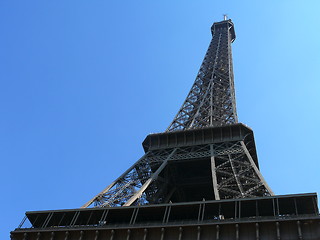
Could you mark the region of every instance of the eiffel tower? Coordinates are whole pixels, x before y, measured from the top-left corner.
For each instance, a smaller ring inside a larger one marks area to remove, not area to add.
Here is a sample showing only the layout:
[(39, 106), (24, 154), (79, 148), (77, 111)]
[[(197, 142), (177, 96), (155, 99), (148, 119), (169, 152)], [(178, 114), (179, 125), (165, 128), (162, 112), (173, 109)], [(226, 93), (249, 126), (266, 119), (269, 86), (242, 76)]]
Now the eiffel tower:
[(97, 206), (104, 207), (123, 206), (197, 201), (206, 200), (216, 200), (234, 198), (259, 197), (274, 195), (272, 191), (260, 173), (252, 129), (238, 122), (236, 106), (233, 73), (231, 43), (235, 40), (234, 25), (231, 20), (214, 23), (211, 29), (212, 39), (194, 83), (188, 95), (174, 119), (164, 133), (148, 135), (143, 143), (145, 154), (131, 167), (101, 192), (81, 207)]
[(253, 132), (247, 125), (238, 122), (235, 96), (231, 45), (236, 38), (233, 22), (225, 17), (223, 21), (217, 22), (211, 27), (212, 39), (194, 83), (183, 104), (165, 132), (148, 135), (142, 143), (145, 154), (118, 178), (80, 208), (76, 209), (27, 212), (20, 225), (11, 234), (11, 240), (60, 240), (109, 239), (107, 240), (145, 240), (150, 239), (205, 240), (209, 239), (224, 240), (304, 239), (315, 240), (320, 239), (320, 219), (316, 193), (285, 195), (275, 195), (260, 173)]

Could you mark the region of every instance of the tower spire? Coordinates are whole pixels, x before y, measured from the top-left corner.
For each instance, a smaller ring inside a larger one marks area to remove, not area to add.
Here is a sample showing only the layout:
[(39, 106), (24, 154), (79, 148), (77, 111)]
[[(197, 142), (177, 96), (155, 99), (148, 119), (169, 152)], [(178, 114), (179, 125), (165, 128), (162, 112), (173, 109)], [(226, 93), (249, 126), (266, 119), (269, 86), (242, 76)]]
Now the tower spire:
[[(231, 20), (214, 23), (211, 29), (212, 35), (212, 39), (201, 66), (194, 83), (185, 101), (172, 122), (166, 131), (185, 130), (198, 128), (220, 126), (237, 123), (238, 121), (237, 117), (235, 96), (233, 72), (231, 44), (235, 39), (235, 35), (234, 26)], [(223, 18), (227, 18), (225, 14)]]
[(228, 15), (227, 14), (223, 14), (224, 20), (225, 22), (228, 18)]

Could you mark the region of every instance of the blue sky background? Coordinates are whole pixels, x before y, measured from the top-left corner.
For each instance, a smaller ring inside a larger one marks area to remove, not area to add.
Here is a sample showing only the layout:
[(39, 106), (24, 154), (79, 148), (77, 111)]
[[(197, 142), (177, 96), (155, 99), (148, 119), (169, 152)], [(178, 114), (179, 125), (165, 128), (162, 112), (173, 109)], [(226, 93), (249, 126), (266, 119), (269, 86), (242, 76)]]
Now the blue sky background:
[(164, 131), (175, 115), (191, 87), (211, 39), (210, 28), (213, 22), (222, 20), (222, 15), (226, 12), (235, 24), (237, 38), (233, 45), (235, 81), (239, 121), (249, 125), (254, 130), (261, 171), (269, 184), (276, 194), (287, 194), (311, 192), (320, 192), (319, 156), (320, 82), (320, 4), (318, 0), (222, 1), (157, 1), (57, 0), (53, 1), (33, 0), (0, 0), (0, 155), (1, 165), (0, 184), (1, 192), (0, 205), (1, 211), (0, 220), (1, 224), (0, 239), (9, 239), (9, 231), (16, 228), (26, 211), (71, 208), (79, 207), (96, 194), (123, 172), (144, 153), (140, 144), (148, 133)]

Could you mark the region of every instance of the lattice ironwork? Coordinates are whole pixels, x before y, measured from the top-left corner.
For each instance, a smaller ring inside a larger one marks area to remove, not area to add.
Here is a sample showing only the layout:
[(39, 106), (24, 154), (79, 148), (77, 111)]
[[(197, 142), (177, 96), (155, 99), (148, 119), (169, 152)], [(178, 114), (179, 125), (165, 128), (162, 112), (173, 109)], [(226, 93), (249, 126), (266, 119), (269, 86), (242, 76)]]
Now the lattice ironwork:
[(215, 190), (218, 194), (216, 195), (216, 199), (235, 198), (266, 196), (273, 194), (271, 190), (256, 167), (248, 150), (244, 142), (240, 141), (235, 143), (224, 143), (230, 146), (222, 150), (225, 154), (218, 155), (212, 158), (212, 165), (214, 166), (216, 181), (217, 181), (216, 185)]
[[(194, 84), (182, 106), (165, 133), (160, 134), (162, 138), (167, 137), (167, 146), (160, 145), (147, 150), (144, 156), (105, 189), (81, 207), (98, 206), (103, 207), (107, 206), (111, 207), (136, 205), (155, 204), (173, 202), (183, 202), (207, 200), (215, 200), (235, 198), (260, 197), (273, 195), (272, 191), (267, 184), (259, 171), (252, 131), (248, 140), (247, 136), (241, 136), (236, 128), (230, 128), (230, 132), (226, 134), (223, 126), (235, 124), (238, 122), (237, 118), (233, 74), (231, 44), (235, 39), (234, 27), (231, 19), (212, 24), (212, 40)], [(183, 131), (190, 132), (200, 128), (203, 130), (202, 134), (210, 135), (212, 130), (220, 133), (218, 139), (214, 139), (212, 134), (212, 141), (201, 144), (194, 139), (191, 144), (182, 140), (175, 139), (176, 143), (169, 146), (169, 135), (174, 131)], [(232, 139), (232, 136), (239, 136), (239, 139)]]
[[(208, 161), (209, 165), (212, 169), (211, 174), (199, 176), (186, 177), (177, 172), (175, 177), (184, 181), (192, 181), (191, 185), (197, 186), (199, 179), (206, 182), (208, 188), (213, 189), (214, 195), (211, 199), (220, 199), (269, 196), (273, 194), (257, 168), (248, 150), (244, 141), (232, 141), (213, 144), (199, 145), (159, 150), (147, 152), (139, 161), (130, 168), (119, 178), (99, 194), (88, 202), (84, 207), (91, 205), (98, 206), (122, 206), (164, 203), (172, 200), (171, 198), (175, 191), (179, 191), (178, 186), (174, 186), (176, 181), (165, 175), (172, 173), (171, 165), (176, 163), (182, 165), (190, 161)], [(207, 197), (208, 193), (203, 191), (203, 196), (199, 200)], [(187, 169), (187, 171), (192, 171), (195, 169)], [(196, 167), (197, 163), (191, 166)], [(185, 195), (188, 192), (183, 190)]]
[(212, 39), (195, 81), (186, 99), (173, 121), (167, 129), (167, 131), (183, 130), (197, 128), (218, 126), (237, 123), (237, 118), (234, 85), (232, 59), (231, 44), (235, 39), (233, 23), (229, 20), (216, 23), (212, 26)]

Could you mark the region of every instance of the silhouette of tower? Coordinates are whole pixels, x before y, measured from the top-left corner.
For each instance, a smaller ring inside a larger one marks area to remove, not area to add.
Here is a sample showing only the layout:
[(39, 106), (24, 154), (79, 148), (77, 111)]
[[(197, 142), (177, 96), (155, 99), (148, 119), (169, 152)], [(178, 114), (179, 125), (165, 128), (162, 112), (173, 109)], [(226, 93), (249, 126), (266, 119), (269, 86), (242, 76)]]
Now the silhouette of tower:
[(320, 220), (316, 193), (275, 196), (260, 173), (253, 132), (250, 128), (238, 121), (236, 108), (233, 73), (231, 44), (235, 39), (234, 23), (226, 18), (222, 21), (214, 23), (211, 29), (212, 39), (195, 81), (188, 95), (174, 119), (165, 132), (148, 135), (142, 144), (145, 154), (117, 179), (81, 207), (77, 209), (28, 212), (18, 228), (11, 232), (11, 240), (69, 240), (73, 239), (144, 240), (150, 239), (205, 240), (209, 239), (224, 240), (244, 239), (248, 240), (299, 239), (320, 240)]

